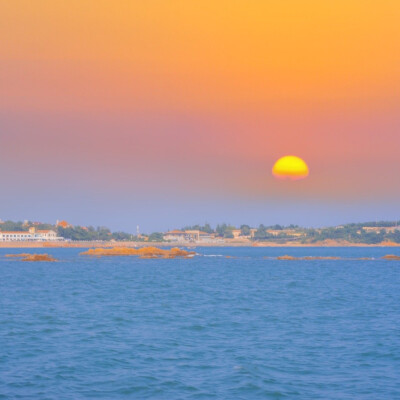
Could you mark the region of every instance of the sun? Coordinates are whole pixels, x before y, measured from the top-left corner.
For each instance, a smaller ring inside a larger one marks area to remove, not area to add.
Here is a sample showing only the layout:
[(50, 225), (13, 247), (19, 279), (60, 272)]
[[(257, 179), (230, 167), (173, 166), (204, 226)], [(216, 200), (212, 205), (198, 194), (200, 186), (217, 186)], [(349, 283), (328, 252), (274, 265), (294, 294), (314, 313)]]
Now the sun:
[(289, 155), (279, 158), (275, 163), (272, 169), (272, 174), (277, 178), (282, 179), (297, 180), (306, 178), (309, 174), (309, 169), (307, 165), (304, 160), (296, 156)]

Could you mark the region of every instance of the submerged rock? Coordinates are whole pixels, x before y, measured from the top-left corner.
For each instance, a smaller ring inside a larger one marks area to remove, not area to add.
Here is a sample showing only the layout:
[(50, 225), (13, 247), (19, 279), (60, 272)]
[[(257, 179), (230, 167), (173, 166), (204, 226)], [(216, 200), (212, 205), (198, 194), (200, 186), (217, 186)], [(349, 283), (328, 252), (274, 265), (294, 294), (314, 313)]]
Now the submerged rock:
[(391, 254), (390, 255), (386, 255), (382, 257), (382, 259), (391, 260), (395, 260), (400, 261), (400, 256)]
[(299, 258), (297, 257), (286, 255), (282, 256), (278, 256), (277, 259), (278, 260), (298, 260)]
[(287, 255), (283, 255), (285, 256), (279, 256), (278, 255), (277, 260), (341, 260), (341, 258), (340, 257), (326, 256), (312, 256), (298, 257)]
[(44, 261), (53, 262), (58, 261), (58, 260), (47, 254), (33, 254), (25, 253), (21, 253), (19, 254), (7, 254), (6, 257), (21, 258), (22, 258), (22, 261)]
[(30, 261), (34, 262), (41, 261), (54, 262), (58, 260), (56, 259), (51, 256), (47, 254), (29, 254), (24, 258), (23, 257), (22, 261)]

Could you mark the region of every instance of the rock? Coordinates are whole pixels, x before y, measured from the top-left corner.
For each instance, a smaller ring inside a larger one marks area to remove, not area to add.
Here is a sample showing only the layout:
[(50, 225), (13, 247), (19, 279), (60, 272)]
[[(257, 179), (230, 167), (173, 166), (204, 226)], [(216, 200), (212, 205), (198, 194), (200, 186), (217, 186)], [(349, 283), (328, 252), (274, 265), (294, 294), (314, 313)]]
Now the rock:
[(104, 256), (139, 256), (139, 258), (144, 259), (162, 258), (171, 259), (178, 257), (185, 258), (189, 258), (193, 257), (197, 253), (191, 252), (177, 248), (165, 249), (161, 249), (154, 247), (145, 247), (137, 249), (133, 248), (123, 247), (115, 247), (113, 248), (100, 248), (90, 249), (86, 252), (82, 252), (81, 255)]
[(342, 259), (340, 257), (326, 256), (313, 256), (297, 257), (286, 255), (282, 256), (277, 257), (277, 260), (308, 260), (306, 261), (313, 260), (338, 260)]
[(56, 259), (51, 256), (47, 254), (28, 254), (24, 259), (23, 257), (22, 261), (41, 261), (54, 262), (58, 260)]
[(278, 255), (277, 260), (298, 260), (299, 258), (293, 256), (285, 255), (283, 256), (279, 256)]
[(382, 257), (382, 259), (391, 260), (395, 260), (400, 261), (400, 256), (391, 254), (390, 255), (386, 255)]

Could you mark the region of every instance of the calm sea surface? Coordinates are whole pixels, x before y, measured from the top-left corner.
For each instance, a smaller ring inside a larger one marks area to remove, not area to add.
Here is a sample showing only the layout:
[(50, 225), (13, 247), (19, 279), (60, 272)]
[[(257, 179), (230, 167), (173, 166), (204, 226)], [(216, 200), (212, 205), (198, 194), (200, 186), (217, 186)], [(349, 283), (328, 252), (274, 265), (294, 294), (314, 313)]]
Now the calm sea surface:
[[(0, 399), (7, 399), (285, 399), (400, 399), (400, 262), (379, 260), (380, 256), (389, 253), (400, 254), (400, 249), (364, 248), (197, 248), (203, 256), (185, 260), (142, 260), (130, 257), (94, 258), (79, 256), (79, 249), (48, 249), (50, 254), (60, 259), (59, 263), (28, 263), (3, 257), (7, 253), (21, 251), (0, 249)], [(284, 254), (297, 255), (341, 256), (354, 259), (335, 261), (280, 261), (266, 258)], [(354, 260), (358, 257), (376, 257), (376, 261)]]

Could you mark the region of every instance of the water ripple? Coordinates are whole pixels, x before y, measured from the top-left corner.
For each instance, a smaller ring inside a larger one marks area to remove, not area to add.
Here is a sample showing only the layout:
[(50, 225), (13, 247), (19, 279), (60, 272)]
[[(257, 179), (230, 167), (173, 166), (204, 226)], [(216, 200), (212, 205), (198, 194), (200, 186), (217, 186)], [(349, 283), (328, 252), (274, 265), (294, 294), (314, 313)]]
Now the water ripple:
[[(400, 298), (400, 263), (380, 261), (385, 250), (380, 248), (290, 249), (258, 248), (200, 248), (204, 256), (186, 260), (146, 260), (124, 257), (90, 259), (78, 256), (77, 249), (51, 249), (51, 254), (63, 261), (56, 264), (31, 264), (2, 257), (4, 250), (0, 250), (0, 399), (167, 399), (400, 399)], [(279, 262), (276, 257), (283, 254), (298, 256), (341, 256), (346, 260), (333, 260)], [(375, 260), (355, 260), (366, 256)]]

